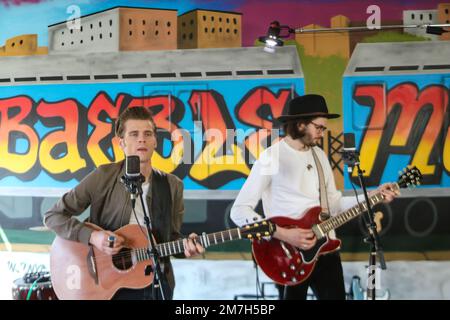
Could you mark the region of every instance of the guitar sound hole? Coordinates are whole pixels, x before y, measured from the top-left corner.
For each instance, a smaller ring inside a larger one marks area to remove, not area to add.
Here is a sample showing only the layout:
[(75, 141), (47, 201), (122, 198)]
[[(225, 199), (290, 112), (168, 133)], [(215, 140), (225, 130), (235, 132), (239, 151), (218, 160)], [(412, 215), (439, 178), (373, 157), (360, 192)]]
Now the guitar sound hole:
[(121, 270), (125, 270), (130, 269), (133, 265), (131, 254), (131, 250), (127, 248), (123, 248), (120, 252), (112, 257), (113, 264), (117, 269)]

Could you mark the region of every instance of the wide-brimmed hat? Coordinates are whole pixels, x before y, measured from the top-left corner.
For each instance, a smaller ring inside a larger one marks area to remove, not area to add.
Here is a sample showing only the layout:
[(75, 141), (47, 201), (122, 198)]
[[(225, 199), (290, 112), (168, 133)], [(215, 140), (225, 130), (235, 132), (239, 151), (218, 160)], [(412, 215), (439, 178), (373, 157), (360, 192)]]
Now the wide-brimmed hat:
[(330, 114), (325, 100), (323, 96), (315, 94), (308, 94), (306, 95), (300, 96), (293, 99), (289, 102), (288, 113), (277, 118), (277, 121), (281, 122), (285, 122), (301, 118), (322, 117), (330, 119), (337, 118), (341, 116), (338, 114)]

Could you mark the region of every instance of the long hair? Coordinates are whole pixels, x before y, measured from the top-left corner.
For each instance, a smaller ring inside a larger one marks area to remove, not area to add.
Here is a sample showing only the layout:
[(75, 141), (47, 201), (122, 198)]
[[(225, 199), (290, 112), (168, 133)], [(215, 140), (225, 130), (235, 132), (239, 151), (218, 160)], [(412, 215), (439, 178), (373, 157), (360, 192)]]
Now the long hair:
[(306, 134), (306, 129), (301, 130), (299, 127), (302, 124), (307, 125), (311, 122), (313, 118), (299, 118), (301, 119), (290, 120), (283, 124), (283, 130), (285, 135), (289, 135), (294, 140), (303, 138)]

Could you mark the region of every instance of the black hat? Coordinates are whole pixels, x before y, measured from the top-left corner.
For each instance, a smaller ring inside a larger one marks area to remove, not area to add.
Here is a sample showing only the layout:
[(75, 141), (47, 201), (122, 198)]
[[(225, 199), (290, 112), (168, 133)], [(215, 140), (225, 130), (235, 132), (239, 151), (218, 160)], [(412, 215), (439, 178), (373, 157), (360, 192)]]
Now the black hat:
[(300, 118), (322, 117), (330, 119), (337, 118), (341, 116), (338, 114), (329, 114), (326, 102), (323, 96), (315, 94), (308, 94), (306, 95), (297, 97), (293, 99), (289, 102), (289, 107), (287, 115), (283, 115), (277, 118), (277, 121), (284, 122)]

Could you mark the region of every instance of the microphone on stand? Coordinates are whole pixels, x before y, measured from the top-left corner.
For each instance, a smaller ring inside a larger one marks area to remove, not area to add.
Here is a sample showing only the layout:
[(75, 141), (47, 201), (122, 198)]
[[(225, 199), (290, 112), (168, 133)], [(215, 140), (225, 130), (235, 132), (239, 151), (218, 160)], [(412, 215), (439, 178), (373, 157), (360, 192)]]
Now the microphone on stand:
[(133, 156), (127, 156), (125, 165), (126, 171), (125, 169), (125, 174), (128, 178), (133, 179), (139, 177), (140, 173), (140, 160), (139, 156), (135, 155), (131, 155)]
[(135, 205), (135, 201), (138, 196), (141, 189), (141, 184), (145, 181), (145, 177), (140, 173), (140, 160), (139, 156), (133, 155), (131, 156), (127, 156), (125, 162), (125, 174), (121, 177), (121, 181), (125, 186), (130, 193), (130, 195), (132, 202), (133, 209)]
[(355, 137), (354, 133), (344, 133), (344, 148), (342, 148), (346, 151), (356, 151), (355, 144)]
[(352, 172), (353, 168), (356, 164), (359, 164), (359, 153), (356, 149), (355, 144), (355, 137), (354, 133), (344, 133), (344, 147), (338, 152), (342, 154), (342, 157), (344, 161), (344, 162), (348, 167), (348, 172)]

